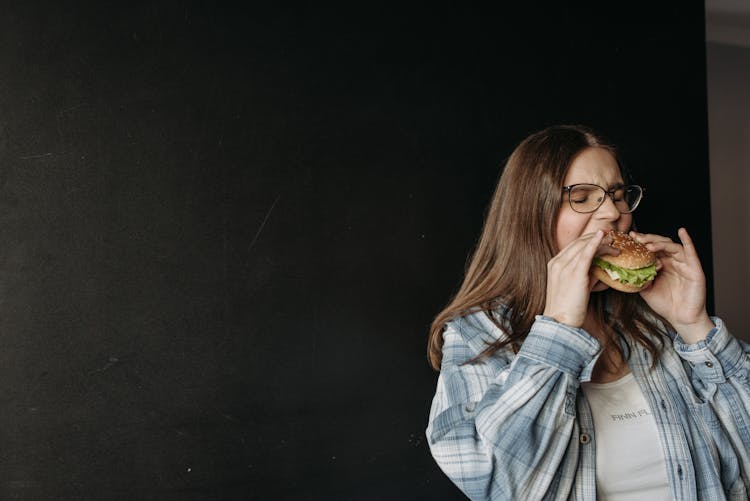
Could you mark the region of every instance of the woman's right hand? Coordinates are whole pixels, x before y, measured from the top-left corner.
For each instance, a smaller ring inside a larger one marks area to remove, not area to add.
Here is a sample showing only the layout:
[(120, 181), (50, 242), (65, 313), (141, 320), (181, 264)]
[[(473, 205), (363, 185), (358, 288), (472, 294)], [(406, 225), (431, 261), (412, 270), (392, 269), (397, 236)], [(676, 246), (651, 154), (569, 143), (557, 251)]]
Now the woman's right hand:
[(548, 262), (547, 270), (546, 300), (544, 314), (560, 323), (575, 327), (581, 327), (586, 319), (590, 294), (597, 280), (591, 276), (590, 271), (594, 257), (605, 254), (618, 255), (620, 251), (610, 246), (612, 239), (599, 229), (596, 233), (583, 235), (569, 244)]

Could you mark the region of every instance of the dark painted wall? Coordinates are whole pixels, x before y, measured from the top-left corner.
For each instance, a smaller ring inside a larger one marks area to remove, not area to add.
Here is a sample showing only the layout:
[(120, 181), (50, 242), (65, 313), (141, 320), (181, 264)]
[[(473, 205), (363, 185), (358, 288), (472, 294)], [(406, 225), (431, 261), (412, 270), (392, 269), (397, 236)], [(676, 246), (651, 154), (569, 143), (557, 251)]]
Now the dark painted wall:
[(565, 6), (559, 3), (493, 11), (462, 6), (389, 9), (377, 3), (343, 10), (313, 6), (265, 9), (198, 2), (90, 2), (76, 6), (51, 1), (4, 4), (0, 21), (0, 493), (1, 499), (458, 499), (460, 494), (433, 464), (423, 435), (436, 377), (424, 358), (427, 326), (457, 286), (503, 160), (526, 134), (557, 122), (586, 123), (604, 131), (618, 143), (636, 179), (649, 190), (637, 217), (642, 230), (674, 234), (683, 223), (694, 233), (705, 264), (710, 264), (710, 243), (702, 2), (605, 10)]

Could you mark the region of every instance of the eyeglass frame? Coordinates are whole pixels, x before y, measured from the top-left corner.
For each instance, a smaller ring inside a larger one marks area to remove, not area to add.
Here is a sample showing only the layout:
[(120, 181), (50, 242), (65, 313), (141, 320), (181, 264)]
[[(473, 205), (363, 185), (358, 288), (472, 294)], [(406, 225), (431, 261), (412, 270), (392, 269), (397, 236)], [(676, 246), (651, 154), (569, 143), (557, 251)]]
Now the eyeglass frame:
[[(594, 186), (601, 189), (612, 201), (620, 214), (628, 214), (632, 213), (636, 210), (643, 198), (645, 191), (645, 189), (639, 185), (632, 184), (626, 185), (622, 184), (614, 185), (616, 187), (608, 190), (603, 187), (593, 183), (577, 183), (575, 184), (561, 187), (562, 191), (567, 192), (570, 196), (570, 191), (577, 186)], [(640, 195), (633, 208), (623, 213), (617, 206), (614, 196), (615, 192), (621, 189), (633, 188), (634, 187), (640, 189)], [(568, 200), (569, 204), (572, 210), (578, 213), (587, 214), (592, 213), (599, 209), (604, 204), (605, 198), (603, 197), (595, 209), (583, 212), (576, 209), (573, 205), (569, 195)]]

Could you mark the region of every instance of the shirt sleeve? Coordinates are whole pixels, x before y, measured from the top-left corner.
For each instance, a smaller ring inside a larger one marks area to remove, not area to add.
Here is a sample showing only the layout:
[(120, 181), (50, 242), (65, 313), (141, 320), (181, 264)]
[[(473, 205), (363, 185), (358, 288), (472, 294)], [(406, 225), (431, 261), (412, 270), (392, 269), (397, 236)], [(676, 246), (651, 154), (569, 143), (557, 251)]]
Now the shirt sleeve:
[(745, 484), (750, 487), (750, 345), (733, 337), (721, 319), (713, 317), (715, 328), (710, 331), (706, 339), (693, 344), (686, 344), (679, 335), (675, 336), (674, 346), (677, 353), (690, 367), (690, 377), (693, 388), (703, 401), (711, 407), (713, 416), (717, 419), (729, 440), (742, 469)]
[(444, 332), (443, 363), (430, 414), (427, 437), (433, 456), (446, 475), (471, 499), (541, 499), (546, 492), (569, 492), (575, 477), (577, 450), (578, 438), (575, 432), (576, 394), (581, 380), (589, 378), (600, 349), (599, 343), (583, 330), (562, 325), (549, 318), (538, 316), (517, 355), (503, 349), (482, 362), (465, 363), (478, 354), (477, 333), (488, 331), (488, 326), (477, 325), (476, 315), (452, 322)]

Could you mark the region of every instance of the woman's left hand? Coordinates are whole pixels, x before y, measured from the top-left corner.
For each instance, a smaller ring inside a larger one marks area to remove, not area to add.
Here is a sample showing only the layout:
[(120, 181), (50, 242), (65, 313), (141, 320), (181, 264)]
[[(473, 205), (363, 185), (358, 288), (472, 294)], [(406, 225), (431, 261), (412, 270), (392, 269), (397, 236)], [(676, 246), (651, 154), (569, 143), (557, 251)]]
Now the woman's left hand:
[(679, 228), (678, 233), (681, 243), (672, 242), (669, 238), (658, 235), (629, 232), (632, 237), (657, 255), (657, 276), (651, 285), (639, 293), (652, 309), (671, 323), (686, 343), (692, 344), (705, 338), (714, 325), (706, 311), (706, 280), (696, 250), (690, 237), (684, 228)]

